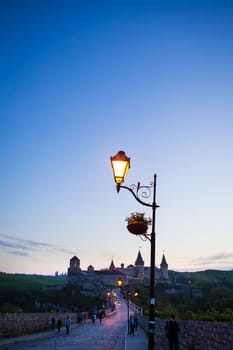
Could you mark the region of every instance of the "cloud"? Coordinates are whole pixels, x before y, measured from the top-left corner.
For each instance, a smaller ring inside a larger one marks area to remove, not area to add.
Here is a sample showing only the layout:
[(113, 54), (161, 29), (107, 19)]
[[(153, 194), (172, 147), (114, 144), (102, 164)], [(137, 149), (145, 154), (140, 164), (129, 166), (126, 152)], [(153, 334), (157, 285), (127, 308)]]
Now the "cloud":
[(229, 259), (227, 258), (233, 259), (233, 253), (220, 253), (215, 255), (214, 255), (207, 258), (208, 259), (216, 261), (217, 260), (224, 260)]
[(208, 256), (191, 257), (193, 256), (180, 257), (174, 265), (173, 263), (173, 269), (179, 271), (193, 271), (214, 270), (232, 270), (233, 268), (233, 253), (229, 251), (227, 252), (216, 252), (216, 254), (206, 255)]
[(27, 253), (22, 252), (18, 251), (9, 251), (7, 252), (12, 255), (23, 256), (28, 257), (31, 256)]
[(9, 254), (25, 256), (26, 257), (30, 256), (31, 255), (27, 252), (45, 252), (45, 250), (50, 253), (58, 252), (67, 254), (71, 255), (75, 255), (75, 253), (74, 252), (63, 247), (58, 246), (53, 244), (36, 241), (30, 240), (26, 240), (22, 238), (16, 237), (11, 235), (3, 234), (0, 233), (0, 249), (3, 249), (8, 248), (8, 252)]
[(0, 240), (0, 247), (14, 248), (17, 249), (30, 249), (26, 247), (22, 244), (14, 243), (15, 242), (10, 242), (2, 240)]
[(221, 252), (216, 254), (204, 257), (195, 258), (194, 262), (196, 266), (199, 265), (199, 266), (203, 266), (215, 268), (217, 267), (217, 268), (221, 267), (232, 268), (233, 264), (233, 253), (227, 252)]

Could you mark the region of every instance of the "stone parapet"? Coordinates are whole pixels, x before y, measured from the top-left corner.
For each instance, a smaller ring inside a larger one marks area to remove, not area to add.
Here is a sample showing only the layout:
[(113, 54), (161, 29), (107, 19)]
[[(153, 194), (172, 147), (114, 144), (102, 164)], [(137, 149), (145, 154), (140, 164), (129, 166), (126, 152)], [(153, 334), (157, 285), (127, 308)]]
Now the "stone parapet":
[[(190, 321), (187, 320), (183, 321), (178, 321), (180, 327), (179, 346), (179, 350), (233, 350), (233, 322), (223, 322), (201, 321)], [(164, 320), (156, 319), (155, 324), (155, 349), (168, 349), (168, 344), (167, 340), (165, 336), (165, 329), (166, 321)], [(147, 332), (148, 328), (148, 318), (139, 314), (137, 316), (139, 325)]]
[(21, 335), (28, 334), (45, 331), (51, 329), (51, 319), (54, 315), (57, 319), (61, 318), (64, 326), (67, 315), (70, 317), (72, 323), (76, 323), (77, 313), (44, 313), (0, 313), (0, 338), (13, 337)]
[[(66, 313), (0, 313), (0, 338), (8, 338), (13, 337), (40, 332), (47, 331), (52, 329), (51, 320), (53, 316), (57, 319), (55, 320), (61, 319), (64, 327), (65, 325), (65, 321), (68, 315), (71, 320), (71, 325), (77, 324), (77, 313), (68, 312)], [(107, 309), (106, 312), (106, 316), (110, 316), (116, 312), (115, 310)], [(88, 312), (86, 312), (86, 317), (88, 317)]]

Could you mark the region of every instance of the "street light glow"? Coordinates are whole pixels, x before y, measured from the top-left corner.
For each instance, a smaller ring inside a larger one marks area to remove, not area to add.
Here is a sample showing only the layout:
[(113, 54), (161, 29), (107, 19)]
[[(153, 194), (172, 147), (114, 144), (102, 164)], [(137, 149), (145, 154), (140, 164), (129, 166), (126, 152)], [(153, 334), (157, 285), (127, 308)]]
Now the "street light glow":
[(124, 182), (126, 176), (129, 168), (130, 168), (130, 158), (127, 157), (124, 151), (119, 151), (115, 156), (111, 157), (111, 165), (113, 170), (114, 178), (114, 179), (117, 184), (122, 184), (120, 183)]

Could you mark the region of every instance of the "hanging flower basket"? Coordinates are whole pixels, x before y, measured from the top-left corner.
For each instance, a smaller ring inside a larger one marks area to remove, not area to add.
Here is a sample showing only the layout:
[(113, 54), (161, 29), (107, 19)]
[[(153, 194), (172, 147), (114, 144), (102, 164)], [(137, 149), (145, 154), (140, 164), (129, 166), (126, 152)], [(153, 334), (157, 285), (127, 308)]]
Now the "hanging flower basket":
[(130, 217), (126, 218), (126, 220), (128, 223), (127, 228), (130, 233), (137, 235), (142, 235), (146, 233), (149, 225), (151, 224), (151, 220), (150, 218), (148, 219), (143, 216), (146, 214), (142, 213), (137, 213), (131, 213)]
[(145, 234), (147, 232), (148, 226), (147, 224), (137, 221), (134, 221), (134, 222), (129, 223), (127, 226), (128, 231), (133, 234), (138, 235)]

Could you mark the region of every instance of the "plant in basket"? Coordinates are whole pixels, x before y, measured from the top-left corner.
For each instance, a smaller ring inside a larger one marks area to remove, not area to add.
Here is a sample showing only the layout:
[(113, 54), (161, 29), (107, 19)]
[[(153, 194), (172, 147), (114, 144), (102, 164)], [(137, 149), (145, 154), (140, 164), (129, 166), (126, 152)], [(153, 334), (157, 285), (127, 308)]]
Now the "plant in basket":
[(148, 228), (148, 225), (151, 225), (151, 218), (147, 218), (145, 217), (145, 213), (141, 213), (135, 212), (130, 214), (130, 216), (126, 218), (126, 220), (128, 223), (127, 228), (130, 233), (137, 235), (142, 235), (146, 233)]

